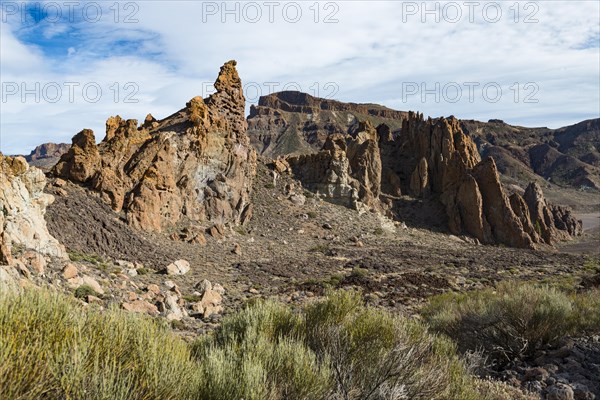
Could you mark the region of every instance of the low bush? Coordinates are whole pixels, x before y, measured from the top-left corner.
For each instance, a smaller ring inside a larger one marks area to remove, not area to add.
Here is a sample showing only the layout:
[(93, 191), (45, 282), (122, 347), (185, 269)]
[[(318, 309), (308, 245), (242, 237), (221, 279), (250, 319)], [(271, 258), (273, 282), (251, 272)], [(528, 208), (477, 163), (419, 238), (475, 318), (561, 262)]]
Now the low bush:
[(81, 299), (85, 299), (90, 295), (94, 296), (98, 296), (98, 293), (90, 286), (86, 284), (80, 285), (82, 286), (77, 287), (74, 293), (74, 297)]
[(504, 385), (475, 379), (456, 353), (455, 345), (448, 339), (429, 333), (423, 324), (363, 305), (362, 297), (355, 291), (331, 291), (326, 298), (295, 311), (286, 305), (268, 301), (253, 301), (244, 309), (224, 318), (221, 326), (211, 334), (203, 335), (189, 345), (172, 333), (165, 322), (111, 308), (104, 310), (91, 306), (84, 307), (71, 298), (44, 290), (27, 289), (19, 293), (0, 293), (0, 399), (76, 399), (113, 399), (294, 400), (359, 400), (402, 400), (406, 399), (483, 400), (527, 399)]
[(456, 355), (454, 345), (448, 340), (429, 334), (424, 326), (414, 321), (396, 317), (385, 311), (365, 307), (359, 294), (353, 291), (330, 292), (325, 300), (316, 302), (295, 313), (285, 306), (270, 302), (259, 302), (238, 313), (224, 319), (222, 326), (211, 336), (202, 338), (193, 345), (194, 353), (200, 361), (203, 376), (201, 398), (210, 399), (399, 399), (480, 399), (485, 397), (476, 391), (476, 382), (467, 372), (463, 363)]
[(565, 293), (555, 288), (523, 283), (503, 282), (495, 289), (489, 289), (463, 294), (448, 293), (433, 298), (422, 313), (426, 320), (434, 331), (446, 334), (457, 342), (459, 349), (464, 352), (482, 350), (500, 365), (519, 357), (530, 356), (538, 349), (555, 344), (565, 336), (600, 332), (599, 313), (600, 297), (599, 292), (592, 292), (586, 295)]
[(185, 343), (175, 338), (166, 327), (149, 318), (144, 318), (117, 310), (83, 309), (75, 300), (44, 290), (27, 290), (20, 293), (0, 293), (0, 398), (29, 400), (48, 399), (176, 399), (189, 398), (197, 391), (194, 370), (195, 364)]

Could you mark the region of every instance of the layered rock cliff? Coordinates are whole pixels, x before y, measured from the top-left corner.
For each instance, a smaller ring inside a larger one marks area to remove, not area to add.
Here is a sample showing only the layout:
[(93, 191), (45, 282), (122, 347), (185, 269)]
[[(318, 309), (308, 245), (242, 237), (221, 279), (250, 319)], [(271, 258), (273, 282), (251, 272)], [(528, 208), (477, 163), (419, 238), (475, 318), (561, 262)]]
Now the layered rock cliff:
[(182, 110), (162, 120), (156, 120), (150, 114), (139, 127), (137, 120), (125, 120), (118, 116), (109, 118), (106, 124), (106, 135), (100, 144), (96, 144), (94, 133), (87, 128), (74, 136), (72, 146), (53, 169), (54, 175), (84, 184), (98, 193), (117, 212), (122, 212), (130, 225), (145, 231), (158, 232), (211, 221), (220, 224), (243, 224), (251, 215), (250, 195), (257, 157), (246, 134), (247, 125), (244, 115), (245, 101), (235, 61), (230, 61), (223, 66), (215, 83), (216, 93), (205, 99), (198, 97), (191, 99)]
[(274, 158), (281, 155), (299, 154), (312, 154), (321, 150), (328, 137), (333, 134), (348, 134), (355, 135), (361, 130), (360, 121), (369, 121), (374, 127), (384, 122), (393, 129), (400, 129), (403, 119), (407, 117), (407, 113), (390, 109), (379, 105), (348, 103), (314, 97), (305, 93), (294, 91), (284, 91), (263, 96), (259, 100), (258, 105), (252, 105), (248, 119), (248, 131), (252, 144), (259, 154)]

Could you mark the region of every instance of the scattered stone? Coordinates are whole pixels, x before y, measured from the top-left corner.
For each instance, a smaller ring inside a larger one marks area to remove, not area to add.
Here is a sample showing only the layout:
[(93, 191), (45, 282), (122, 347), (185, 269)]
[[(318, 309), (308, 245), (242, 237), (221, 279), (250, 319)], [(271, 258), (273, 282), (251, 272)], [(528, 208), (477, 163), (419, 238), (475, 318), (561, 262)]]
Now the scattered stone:
[(525, 373), (525, 379), (529, 381), (538, 381), (542, 382), (547, 380), (549, 376), (549, 373), (543, 368), (537, 367), (539, 368), (534, 368), (528, 369)]
[(574, 393), (573, 389), (569, 386), (561, 383), (555, 385), (547, 388), (546, 400), (575, 400)]
[(189, 242), (189, 243), (196, 244), (203, 246), (204, 246), (207, 244), (207, 240), (204, 234), (200, 233), (197, 234), (197, 235), (192, 238)]
[(70, 279), (75, 277), (78, 275), (78, 271), (77, 267), (73, 264), (71, 263), (67, 263), (69, 264), (66, 264), (62, 271), (62, 275), (64, 279)]
[(184, 317), (184, 312), (179, 306), (177, 297), (170, 294), (166, 294), (164, 302), (167, 310), (166, 318), (170, 321), (175, 320), (180, 320)]
[(164, 282), (164, 285), (170, 290), (171, 290), (176, 287), (176, 285), (173, 281), (169, 280), (168, 280)]
[(329, 230), (332, 230), (333, 229), (332, 225), (328, 223), (324, 223), (322, 226), (322, 228)]
[(238, 255), (242, 255), (242, 250), (240, 245), (236, 243), (235, 245), (234, 243), (234, 249), (233, 247), (232, 253)]
[(29, 265), (34, 272), (38, 275), (42, 275), (45, 273), (45, 269), (47, 264), (45, 258), (39, 253), (34, 251), (28, 250), (23, 254), (22, 259), (25, 264)]
[(306, 202), (306, 196), (305, 196), (301, 194), (292, 194), (289, 198), (289, 199), (294, 205), (299, 206), (303, 206)]
[(257, 289), (253, 288), (249, 288), (251, 289), (248, 289), (248, 293), (256, 295), (260, 294), (260, 293)]
[(123, 303), (122, 308), (127, 311), (139, 313), (145, 313), (156, 316), (159, 314), (158, 308), (154, 305), (144, 300), (137, 300), (130, 303)]
[(166, 273), (169, 275), (183, 275), (190, 271), (190, 265), (188, 261), (184, 260), (178, 260), (166, 266)]
[(224, 238), (225, 231), (225, 227), (221, 224), (214, 224), (209, 230), (209, 234), (214, 238), (218, 240), (220, 240)]
[(210, 290), (212, 289), (212, 285), (210, 281), (205, 279), (200, 282), (198, 282), (195, 286), (199, 291), (199, 292), (203, 294), (204, 293), (208, 290)]
[(201, 300), (201, 305), (203, 309), (203, 318), (207, 318), (214, 314), (220, 313), (223, 309), (221, 305), (222, 301), (222, 296), (214, 290), (205, 290)]
[(146, 290), (150, 293), (154, 294), (155, 295), (160, 294), (161, 291), (160, 290), (159, 286), (155, 284), (149, 284), (148, 286), (147, 284)]
[(212, 290), (221, 295), (221, 296), (225, 294), (225, 290), (223, 286), (217, 283), (215, 285), (214, 283)]
[(61, 197), (68, 197), (68, 192), (65, 190), (61, 188), (57, 188), (54, 192), (55, 192), (55, 194)]
[(133, 268), (129, 269), (126, 269), (125, 271), (129, 277), (134, 277), (138, 275), (138, 273), (137, 269)]
[(90, 304), (102, 304), (102, 300), (96, 296), (92, 295), (88, 295), (86, 299), (87, 303)]

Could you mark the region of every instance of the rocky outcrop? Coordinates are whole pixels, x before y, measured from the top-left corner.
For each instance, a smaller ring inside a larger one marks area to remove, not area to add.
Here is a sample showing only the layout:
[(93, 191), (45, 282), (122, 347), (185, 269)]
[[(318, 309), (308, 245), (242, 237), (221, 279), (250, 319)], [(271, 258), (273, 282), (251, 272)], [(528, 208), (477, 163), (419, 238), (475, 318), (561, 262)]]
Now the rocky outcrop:
[(73, 137), (71, 146), (68, 152), (63, 155), (53, 170), (54, 174), (78, 182), (86, 182), (91, 179), (99, 168), (101, 160), (93, 131), (89, 129), (84, 129)]
[(56, 175), (81, 183), (96, 191), (117, 212), (122, 212), (130, 225), (145, 231), (159, 232), (210, 221), (223, 224), (242, 224), (248, 219), (250, 207), (250, 193), (257, 159), (246, 134), (247, 125), (244, 115), (245, 103), (241, 81), (235, 67), (235, 61), (230, 61), (223, 66), (215, 83), (216, 93), (205, 99), (198, 97), (191, 99), (182, 110), (160, 121), (149, 115), (141, 126), (134, 120), (125, 120), (118, 116), (109, 118), (106, 124), (106, 137), (97, 145), (92, 131), (84, 130), (74, 137), (71, 149), (61, 159), (52, 172)]
[[(524, 229), (519, 219), (513, 210), (508, 197), (501, 184), (495, 163), (492, 158), (487, 158), (473, 168), (472, 173), (476, 180), (482, 197), (482, 210), (484, 215), (490, 226), (492, 235), (496, 242), (506, 244), (515, 247), (528, 248), (533, 246), (534, 238), (530, 237)], [(483, 242), (491, 242), (484, 237), (478, 237)], [(469, 218), (469, 214), (464, 214), (462, 220), (464, 221)], [(481, 210), (471, 210), (477, 212)], [(466, 231), (471, 234), (475, 233)]]
[(285, 162), (294, 176), (301, 180), (304, 186), (317, 192), (329, 201), (357, 209), (359, 201), (371, 207), (378, 207), (381, 187), (381, 176), (382, 170), (376, 130), (369, 122), (361, 124), (361, 131), (354, 137), (338, 134), (329, 136), (321, 152), (314, 154), (287, 157), (285, 161), (279, 160), (279, 163)]
[(0, 264), (8, 265), (14, 261), (11, 248), (16, 245), (36, 253), (65, 259), (66, 255), (64, 247), (48, 232), (44, 218), (46, 206), (53, 201), (53, 197), (43, 192), (46, 182), (46, 178), (40, 169), (29, 166), (23, 157), (5, 157), (0, 152)]
[(330, 201), (357, 208), (359, 201), (377, 210), (386, 210), (381, 194), (392, 197), (406, 191), (413, 196), (441, 202), (445, 209), (450, 231), (455, 234), (469, 234), (483, 243), (502, 243), (513, 247), (532, 248), (538, 243), (552, 244), (556, 241), (566, 239), (581, 232), (580, 225), (565, 208), (548, 206), (540, 191), (526, 195), (524, 199), (514, 193), (510, 198), (501, 183), (497, 167), (493, 159), (489, 157), (481, 161), (475, 142), (462, 131), (459, 121), (455, 118), (424, 119), (422, 114), (410, 113), (403, 123), (401, 132), (394, 135), (389, 127), (381, 125), (376, 129), (369, 123), (359, 123), (360, 129), (355, 135), (335, 134), (328, 136), (322, 151), (315, 154), (288, 157), (276, 161), (278, 172), (287, 169), (280, 165), (286, 163), (293, 174), (310, 190), (317, 191)]
[(552, 206), (547, 203), (544, 197), (541, 187), (536, 183), (531, 183), (527, 188), (524, 195), (524, 199), (530, 212), (531, 222), (536, 232), (543, 241), (548, 244), (552, 244), (557, 241), (565, 240), (572, 236), (580, 235), (582, 232), (582, 222), (575, 219), (567, 207), (559, 206)]
[[(558, 240), (562, 240), (581, 233), (580, 225), (566, 209), (560, 208), (555, 218), (551, 207), (546, 204), (540, 187), (532, 184), (528, 190), (532, 194), (526, 194), (524, 200), (516, 193), (509, 197), (501, 183), (496, 163), (490, 156), (481, 161), (474, 141), (462, 131), (459, 121), (455, 117), (425, 120), (421, 114), (410, 113), (408, 119), (404, 121), (403, 130), (396, 145), (400, 150), (399, 158), (410, 161), (398, 164), (399, 175), (410, 176), (409, 187), (414, 196), (431, 196), (440, 200), (445, 207), (448, 218), (448, 228), (455, 234), (466, 233), (475, 237), (482, 243), (502, 243), (510, 246), (530, 248), (537, 243), (551, 244)], [(555, 219), (563, 221), (563, 217), (565, 222), (560, 224), (554, 223)], [(536, 226), (541, 226), (541, 232), (537, 232)]]

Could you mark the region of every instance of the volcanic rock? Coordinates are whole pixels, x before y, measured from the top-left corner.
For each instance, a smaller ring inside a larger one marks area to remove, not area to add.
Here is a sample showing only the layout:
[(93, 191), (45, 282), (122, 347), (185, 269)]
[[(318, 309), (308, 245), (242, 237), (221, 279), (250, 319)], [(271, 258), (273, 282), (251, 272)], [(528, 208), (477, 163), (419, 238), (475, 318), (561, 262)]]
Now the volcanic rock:
[(123, 212), (129, 225), (145, 231), (159, 232), (179, 224), (201, 224), (208, 221), (223, 224), (243, 224), (249, 216), (250, 194), (255, 168), (256, 156), (246, 135), (247, 124), (244, 117), (245, 102), (241, 82), (235, 67), (236, 61), (230, 61), (223, 66), (215, 83), (216, 93), (205, 99), (197, 96), (188, 102), (185, 108), (161, 121), (157, 121), (150, 115), (139, 128), (136, 120), (125, 120), (118, 116), (109, 118), (106, 124), (106, 136), (98, 146), (91, 130), (84, 130), (74, 137), (72, 146), (52, 171), (57, 176), (85, 184), (100, 195), (117, 212)]
[(359, 132), (353, 137), (346, 135), (336, 134), (328, 137), (320, 153), (287, 157), (286, 161), (295, 177), (302, 181), (303, 185), (309, 189), (317, 192), (329, 201), (356, 209), (359, 201), (369, 206), (380, 207), (378, 200), (381, 190), (381, 161), (376, 131), (370, 123), (366, 122), (362, 124)]
[(52, 168), (57, 163), (61, 156), (69, 150), (70, 146), (69, 144), (62, 143), (58, 144), (54, 143), (46, 143), (36, 147), (29, 155), (25, 156), (26, 161), (32, 166), (45, 170)]
[(47, 207), (54, 199), (51, 195), (45, 194), (43, 190), (46, 184), (46, 179), (41, 170), (29, 166), (23, 157), (7, 157), (0, 154), (0, 262), (7, 265), (12, 261), (11, 248), (14, 244), (20, 245), (37, 253), (66, 259), (66, 252), (63, 246), (48, 232), (44, 215)]

